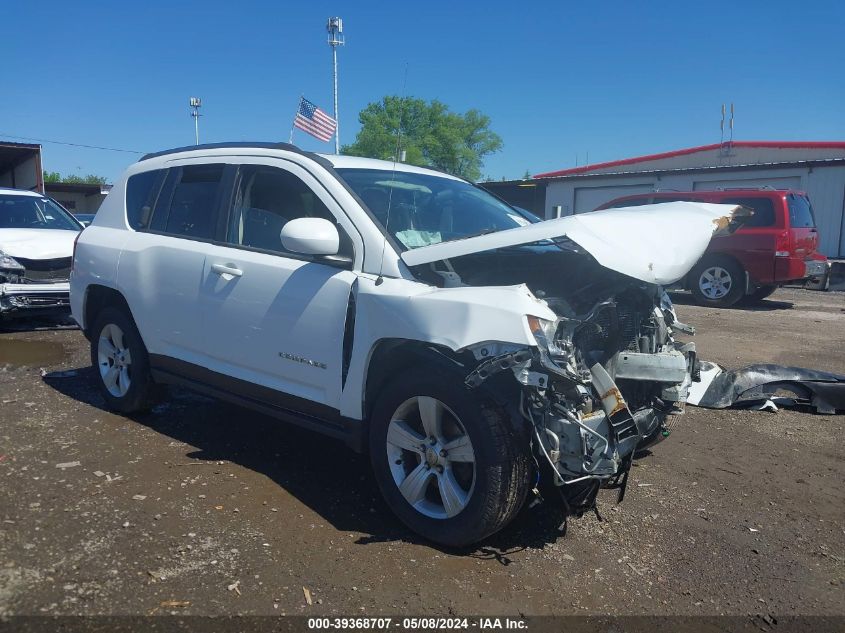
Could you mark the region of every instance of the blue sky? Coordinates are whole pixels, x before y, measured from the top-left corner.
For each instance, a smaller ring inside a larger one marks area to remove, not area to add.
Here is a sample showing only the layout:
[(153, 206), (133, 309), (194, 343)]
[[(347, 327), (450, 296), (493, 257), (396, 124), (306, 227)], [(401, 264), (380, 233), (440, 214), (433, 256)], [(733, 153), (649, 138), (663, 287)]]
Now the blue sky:
[[(503, 137), (504, 149), (486, 160), (484, 175), (513, 178), (584, 163), (603, 161), (719, 141), (720, 104), (733, 101), (737, 110), (735, 138), (742, 140), (845, 140), (845, 2), (599, 2), (348, 2), (224, 1), (64, 2), (15, 2), (3, 11), (2, 59), (6, 60), (0, 94), (0, 139), (13, 135), (147, 151), (194, 143), (194, 132), (187, 105), (189, 95), (202, 97), (201, 141), (286, 140), (300, 93), (331, 113), (331, 54), (325, 40), (325, 20), (331, 15), (343, 16), (347, 45), (339, 51), (341, 143), (352, 142), (358, 129), (357, 112), (385, 94), (400, 94), (407, 63), (407, 95), (443, 101), (458, 112), (475, 107), (491, 117), (493, 130)], [(114, 180), (137, 155), (44, 143), (45, 169), (67, 173), (98, 173)], [(305, 149), (330, 152), (334, 148), (297, 132), (294, 141)]]

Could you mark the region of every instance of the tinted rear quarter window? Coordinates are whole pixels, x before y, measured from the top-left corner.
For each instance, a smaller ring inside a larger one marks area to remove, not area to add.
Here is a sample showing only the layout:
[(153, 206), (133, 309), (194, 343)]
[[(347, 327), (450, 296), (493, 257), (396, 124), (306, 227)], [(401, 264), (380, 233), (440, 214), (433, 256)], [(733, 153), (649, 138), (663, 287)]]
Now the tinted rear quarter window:
[(154, 170), (131, 176), (127, 181), (126, 194), (126, 206), (127, 220), (130, 227), (135, 230), (141, 230), (148, 227), (151, 215), (164, 178), (164, 170)]
[(754, 213), (750, 220), (743, 225), (750, 227), (769, 227), (775, 225), (775, 214), (773, 202), (770, 197), (737, 197), (735, 198), (725, 198), (721, 203), (740, 205), (752, 209)]
[(790, 216), (790, 224), (791, 228), (811, 228), (815, 227), (814, 217), (809, 200), (804, 196), (793, 194), (789, 194), (787, 198)]

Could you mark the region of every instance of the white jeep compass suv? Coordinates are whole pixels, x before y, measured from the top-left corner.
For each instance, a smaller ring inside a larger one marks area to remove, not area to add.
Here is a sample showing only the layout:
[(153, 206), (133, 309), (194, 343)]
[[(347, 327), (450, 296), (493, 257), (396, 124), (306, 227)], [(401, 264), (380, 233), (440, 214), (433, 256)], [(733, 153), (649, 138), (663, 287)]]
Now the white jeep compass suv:
[(600, 487), (624, 487), (635, 449), (667, 435), (666, 417), (682, 411), (695, 366), (694, 345), (674, 342), (671, 329), (681, 327), (661, 286), (682, 278), (703, 253), (716, 229), (731, 226), (734, 207), (683, 202), (593, 213), (537, 223), (473, 184), (433, 170), (356, 157), (315, 155), (281, 143), (230, 143), (178, 149), (145, 156), (119, 181), (77, 243), (71, 279), (71, 311), (91, 343), (92, 362), (107, 405), (126, 414), (149, 406), (162, 383), (183, 385), (346, 441), (355, 449), (369, 452), (376, 479), (389, 506), (411, 529), (436, 542), (452, 546), (470, 544), (502, 528), (516, 515), (541, 473), (558, 485), (566, 512), (577, 515), (593, 508)]

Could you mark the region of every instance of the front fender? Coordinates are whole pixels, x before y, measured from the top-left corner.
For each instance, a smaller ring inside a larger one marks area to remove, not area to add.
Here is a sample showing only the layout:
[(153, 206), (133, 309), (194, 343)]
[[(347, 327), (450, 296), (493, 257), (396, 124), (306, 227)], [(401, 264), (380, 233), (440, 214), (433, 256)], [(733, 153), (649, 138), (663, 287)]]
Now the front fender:
[(437, 288), (403, 279), (385, 279), (377, 286), (374, 279), (360, 277), (356, 299), (356, 314), (353, 347), (347, 379), (341, 399), (341, 414), (354, 419), (362, 419), (368, 364), (378, 342), (385, 339), (413, 341), (423, 345), (438, 346), (456, 353), (482, 342), (494, 341), (526, 347), (537, 346), (524, 316), (531, 315), (552, 321), (557, 316), (544, 302), (536, 298), (526, 286)]

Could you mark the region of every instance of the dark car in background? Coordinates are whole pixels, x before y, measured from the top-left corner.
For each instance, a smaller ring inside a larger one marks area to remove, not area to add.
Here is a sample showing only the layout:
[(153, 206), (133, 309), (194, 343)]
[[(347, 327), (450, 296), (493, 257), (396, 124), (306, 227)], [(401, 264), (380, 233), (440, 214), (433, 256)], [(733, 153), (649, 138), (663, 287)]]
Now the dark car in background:
[(700, 305), (727, 307), (739, 302), (752, 303), (765, 299), (781, 285), (803, 281), (826, 275), (827, 259), (817, 251), (819, 239), (811, 204), (806, 194), (800, 191), (762, 188), (687, 192), (667, 191), (639, 194), (617, 198), (600, 206), (597, 210), (678, 201), (741, 205), (755, 211), (750, 219), (734, 233), (714, 238), (706, 252), (684, 280), (684, 285)]

